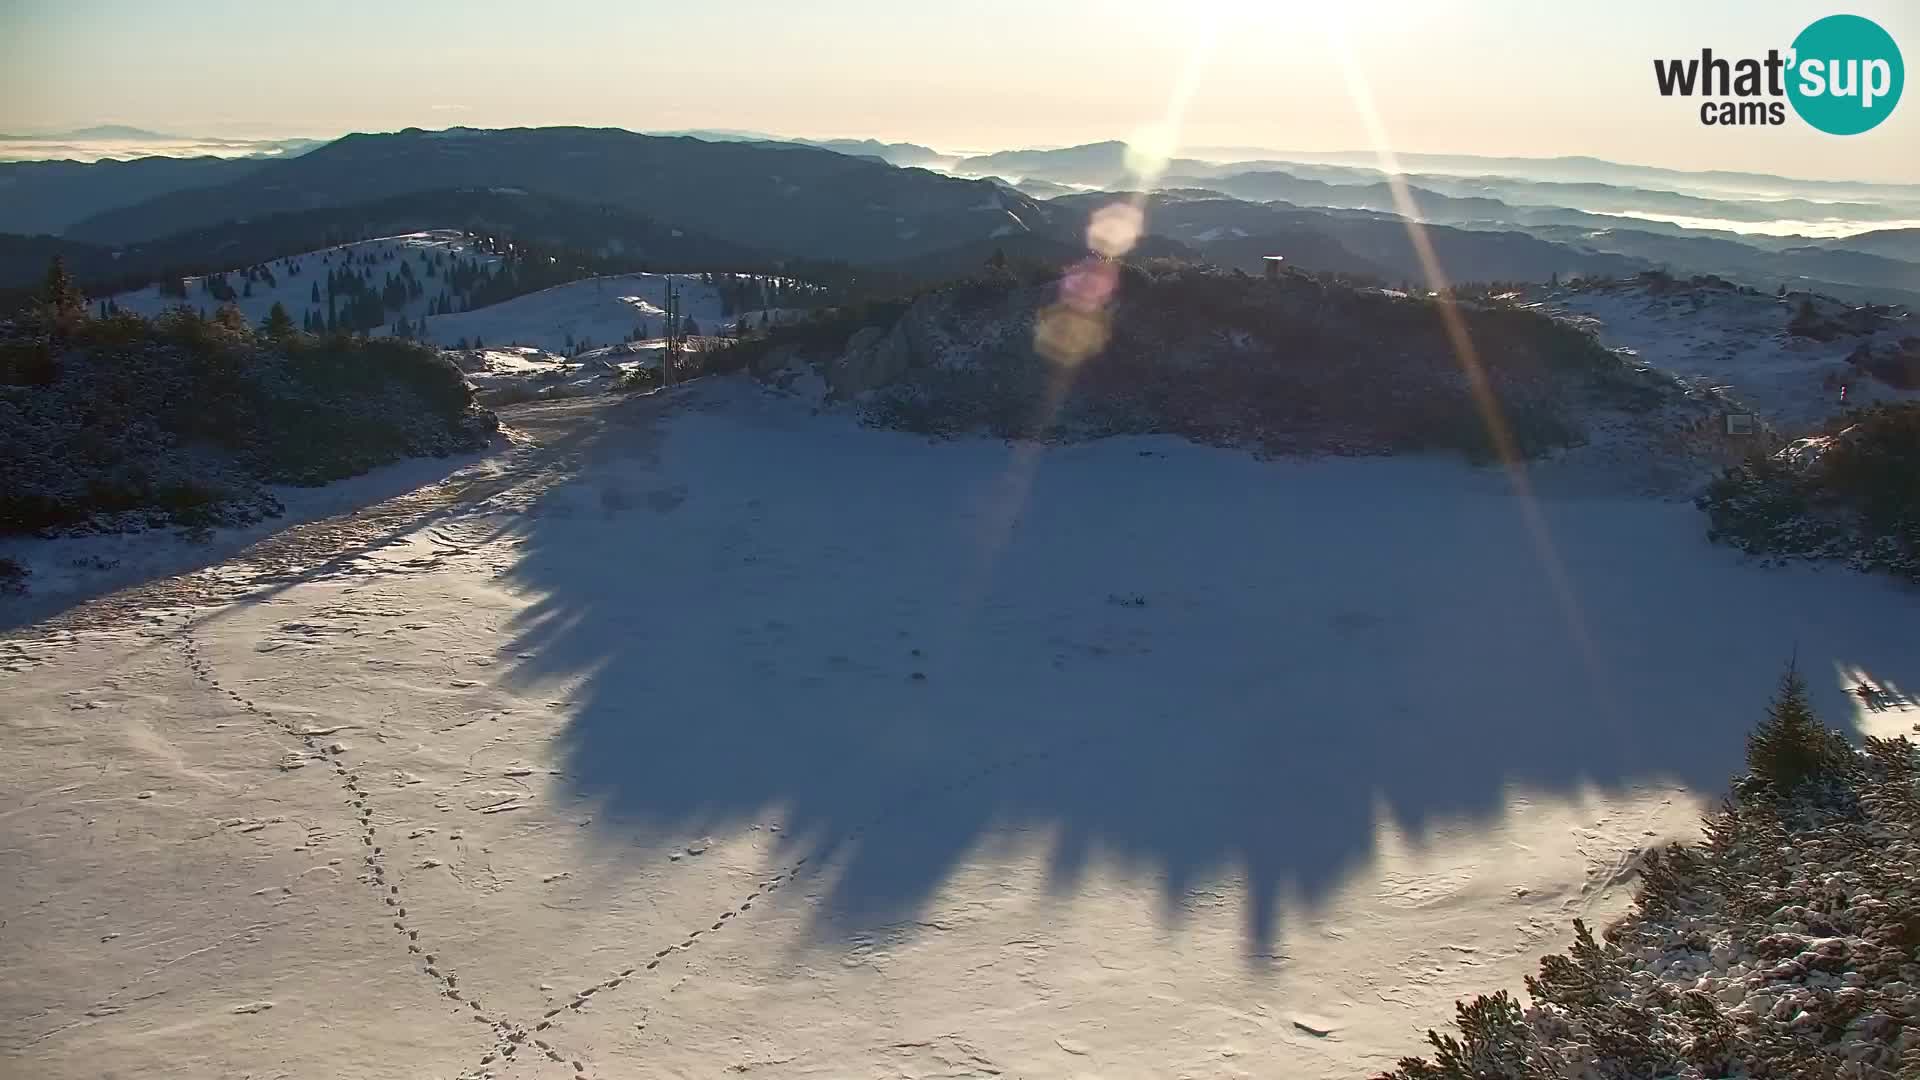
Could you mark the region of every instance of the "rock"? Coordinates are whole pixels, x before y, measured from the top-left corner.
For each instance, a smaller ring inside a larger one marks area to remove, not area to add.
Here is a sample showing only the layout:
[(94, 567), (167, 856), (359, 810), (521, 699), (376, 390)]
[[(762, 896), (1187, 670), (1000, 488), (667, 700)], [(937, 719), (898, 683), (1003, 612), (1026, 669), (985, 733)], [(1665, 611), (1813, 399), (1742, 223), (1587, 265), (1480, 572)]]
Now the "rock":
[(1834, 971), (1846, 965), (1850, 952), (1849, 944), (1844, 938), (1828, 937), (1813, 941), (1795, 960), (1811, 970)]
[(849, 339), (843, 351), (847, 353), (852, 353), (870, 349), (885, 336), (885, 331), (878, 327), (868, 326), (856, 331)]
[(891, 383), (902, 377), (909, 369), (930, 364), (936, 346), (931, 331), (939, 299), (928, 297), (917, 301), (886, 331), (873, 327), (865, 327), (850, 337), (842, 355), (827, 367), (826, 377), (834, 397), (845, 399)]
[(1806, 950), (1811, 943), (1809, 939), (1801, 935), (1792, 933), (1773, 933), (1755, 942), (1754, 949), (1763, 957), (1776, 960), (1794, 956)]
[(1798, 981), (1805, 978), (1807, 974), (1807, 969), (1805, 965), (1796, 960), (1787, 960), (1770, 969), (1767, 974), (1772, 981)]
[(1870, 343), (1861, 344), (1847, 358), (1847, 362), (1874, 378), (1895, 388), (1911, 390), (1920, 388), (1920, 339), (1909, 337), (1898, 343), (1877, 347)]

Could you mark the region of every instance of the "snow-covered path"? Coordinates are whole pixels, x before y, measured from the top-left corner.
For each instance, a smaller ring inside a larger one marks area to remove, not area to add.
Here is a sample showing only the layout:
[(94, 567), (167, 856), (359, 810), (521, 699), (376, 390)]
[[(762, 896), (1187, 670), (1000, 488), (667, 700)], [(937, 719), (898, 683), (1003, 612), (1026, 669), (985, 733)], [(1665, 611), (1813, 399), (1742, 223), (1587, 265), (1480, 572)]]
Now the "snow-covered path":
[[(1636, 849), (1690, 829), (1731, 770), (1782, 660), (1796, 649), (1831, 720), (1847, 717), (1843, 669), (1897, 687), (1917, 683), (1913, 595), (1852, 573), (1750, 568), (1706, 544), (1685, 504), (1588, 498), (1544, 507), (1573, 603), (1553, 589), (1499, 475), (1436, 461), (1271, 463), (1155, 438), (1042, 450), (872, 432), (739, 382), (718, 380), (651, 397), (557, 402), (513, 414), (546, 445), (410, 518), (386, 516), (329, 557), (228, 565), (225, 592), (158, 587), (0, 643), (0, 790), (0, 1056), (37, 1075), (524, 1076), (1108, 1077), (1346, 1075), (1384, 1068), (1449, 1016), (1455, 996), (1517, 984), (1576, 918), (1619, 911)], [(1911, 724), (1912, 712), (1872, 717), (1884, 732)]]

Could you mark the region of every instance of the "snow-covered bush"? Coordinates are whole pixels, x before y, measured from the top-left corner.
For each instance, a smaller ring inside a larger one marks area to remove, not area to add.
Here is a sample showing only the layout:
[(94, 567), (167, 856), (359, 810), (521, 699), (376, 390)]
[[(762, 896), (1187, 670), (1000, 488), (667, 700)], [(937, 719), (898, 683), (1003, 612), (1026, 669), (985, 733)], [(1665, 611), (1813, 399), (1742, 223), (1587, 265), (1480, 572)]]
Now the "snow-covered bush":
[(1528, 1006), (1502, 992), (1458, 1005), (1457, 1034), (1428, 1033), (1432, 1058), (1407, 1058), (1381, 1080), (1605, 1080), (1730, 1077), (1883, 1080), (1920, 1075), (1920, 753), (1910, 739), (1867, 739), (1863, 753), (1817, 723), (1798, 676), (1789, 669), (1768, 715), (1749, 741), (1750, 775), (1737, 781), (1722, 808), (1706, 817), (1704, 842), (1647, 852), (1636, 907), (1598, 940), (1578, 921), (1569, 953), (1543, 958), (1539, 976), (1527, 979)]
[(483, 446), (496, 424), (491, 414), (476, 407), (460, 372), (431, 351), (397, 341), (289, 334), (270, 340), (231, 315), (207, 320), (183, 308), (151, 321), (128, 315), (85, 321), (56, 333), (36, 323), (0, 323), (0, 533), (69, 529), (122, 531), (169, 525), (200, 527), (257, 520), (281, 511), (267, 483), (318, 485), (406, 456), (446, 453)]
[(1848, 415), (1828, 434), (1799, 441), (1772, 455), (1753, 458), (1724, 472), (1698, 500), (1711, 520), (1709, 538), (1769, 558), (1839, 559), (1861, 569), (1891, 573), (1920, 582), (1920, 403), (1880, 405)]

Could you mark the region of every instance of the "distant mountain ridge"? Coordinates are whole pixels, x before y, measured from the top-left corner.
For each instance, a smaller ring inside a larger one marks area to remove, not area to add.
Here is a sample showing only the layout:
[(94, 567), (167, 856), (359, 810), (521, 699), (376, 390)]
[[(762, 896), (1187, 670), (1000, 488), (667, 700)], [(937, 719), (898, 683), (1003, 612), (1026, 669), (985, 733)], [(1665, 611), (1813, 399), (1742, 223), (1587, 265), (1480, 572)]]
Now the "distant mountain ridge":
[(295, 159), (261, 162), (256, 171), (225, 183), (170, 194), (93, 215), (68, 229), (68, 238), (95, 243), (129, 243), (236, 218), (368, 201), (417, 191), (454, 187), (516, 188), (618, 207), (693, 227), (745, 246), (802, 257), (871, 260), (904, 258), (995, 235), (1031, 230), (1045, 219), (1032, 198), (992, 185), (793, 144), (702, 141), (690, 138), (640, 135), (620, 129), (534, 128), (497, 130), (456, 129), (348, 136)]
[[(1606, 212), (1637, 208), (1676, 214), (1750, 221), (1829, 216), (1842, 209), (1866, 219), (1898, 220), (1920, 214), (1920, 185), (1806, 180), (1741, 172), (1694, 172), (1616, 163), (1593, 158), (1525, 158), (1405, 153), (1396, 159), (1406, 179), (1449, 194), (1491, 196), (1531, 204)], [(1101, 187), (1137, 184), (1125, 141), (1111, 140), (1055, 149), (1006, 151), (960, 159), (950, 167), (963, 175), (998, 175)], [(1334, 184), (1380, 182), (1387, 176), (1378, 155), (1358, 152), (1285, 154), (1265, 151), (1262, 156), (1230, 162), (1176, 156), (1157, 171), (1168, 187), (1193, 180), (1254, 172), (1281, 172)], [(1783, 197), (1800, 199), (1796, 203), (1768, 206)], [(1836, 206), (1836, 200), (1859, 199), (1853, 207)], [(1691, 192), (1719, 187), (1726, 189), (1717, 195)], [(1753, 197), (1744, 203), (1736, 193)]]
[(947, 156), (929, 147), (909, 142), (886, 142), (870, 138), (860, 139), (845, 138), (817, 139), (783, 136), (758, 132), (727, 129), (685, 129), (670, 131), (644, 133), (670, 137), (689, 137), (711, 142), (757, 142), (805, 145), (850, 155), (876, 158), (893, 165), (906, 166), (926, 165), (947, 160)]
[(165, 134), (131, 126), (108, 124), (65, 131), (41, 134), (0, 134), (0, 141), (56, 141), (84, 139), (142, 141), (187, 141), (178, 136)]
[(124, 290), (167, 276), (192, 276), (241, 268), (346, 243), (435, 229), (457, 229), (542, 245), (605, 260), (609, 271), (771, 269), (776, 260), (770, 254), (614, 207), (590, 205), (539, 194), (468, 188), (423, 191), (365, 203), (269, 215), (242, 222), (225, 222), (117, 248), (52, 237), (23, 237), (0, 234), (0, 289), (34, 285), (43, 279), (49, 257), (60, 254), (71, 273), (90, 289)]
[[(504, 220), (529, 239), (587, 253), (602, 247), (595, 231), (706, 267), (732, 260), (761, 269), (787, 262), (835, 262), (908, 282), (964, 273), (997, 254), (1031, 263), (1064, 264), (1084, 254), (1087, 215), (1129, 185), (1128, 146), (1122, 141), (974, 156), (950, 165), (956, 170), (993, 169), (979, 179), (887, 164), (882, 153), (935, 152), (916, 144), (830, 139), (821, 144), (729, 131), (647, 136), (618, 128), (455, 129), (350, 135), (300, 157), (268, 160), (158, 159), (92, 164), (41, 162), (0, 165), (0, 233), (64, 233), (61, 241), (0, 238), (0, 277), (15, 283), (56, 251), (95, 277), (181, 266), (216, 268), (228, 254), (249, 262), (309, 247), (330, 230), (345, 237)], [(1759, 204), (1608, 183), (1411, 172), (1399, 193), (1375, 167), (1330, 163), (1217, 163), (1177, 157), (1158, 179), (1138, 257), (1194, 258), (1256, 271), (1265, 254), (1284, 254), (1296, 265), (1391, 280), (1422, 276), (1399, 215), (1402, 195), (1412, 199), (1453, 280), (1542, 280), (1551, 274), (1618, 275), (1651, 268), (1722, 275), (1769, 291), (1782, 284), (1885, 302), (1920, 302), (1920, 229), (1885, 229), (1852, 238), (1771, 237), (1689, 228), (1662, 220), (1574, 208), (1561, 201), (1732, 218)], [(1789, 196), (1780, 209), (1808, 213), (1833, 205)], [(1440, 163), (1501, 160), (1438, 155)]]
[(263, 165), (262, 159), (202, 157), (181, 158), (145, 157), (129, 161), (82, 162), (69, 160), (0, 162), (0, 232), (23, 234), (60, 234), (77, 222), (100, 213), (173, 192), (219, 185), (252, 173)]

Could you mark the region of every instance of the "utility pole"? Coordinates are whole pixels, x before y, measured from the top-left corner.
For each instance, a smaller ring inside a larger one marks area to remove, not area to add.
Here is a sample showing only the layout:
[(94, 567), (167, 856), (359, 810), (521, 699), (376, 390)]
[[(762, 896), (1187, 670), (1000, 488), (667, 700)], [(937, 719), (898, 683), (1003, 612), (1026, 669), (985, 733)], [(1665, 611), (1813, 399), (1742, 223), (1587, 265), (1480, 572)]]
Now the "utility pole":
[(662, 364), (662, 386), (672, 385), (674, 368), (678, 358), (679, 348), (679, 336), (678, 299), (676, 295), (672, 275), (666, 276), (665, 305), (666, 333)]

